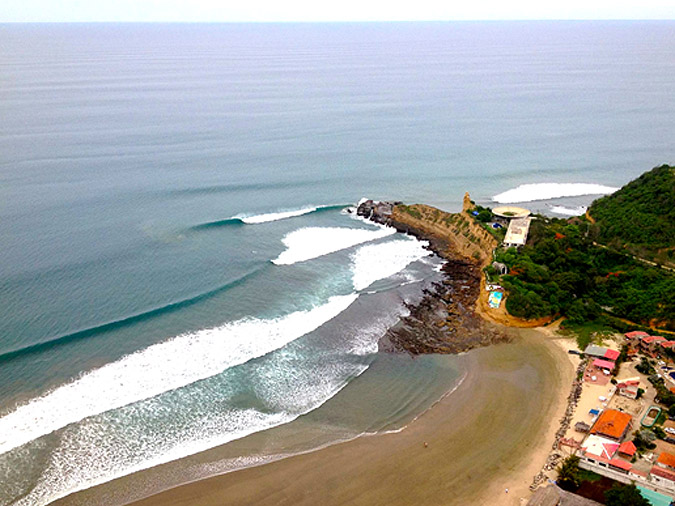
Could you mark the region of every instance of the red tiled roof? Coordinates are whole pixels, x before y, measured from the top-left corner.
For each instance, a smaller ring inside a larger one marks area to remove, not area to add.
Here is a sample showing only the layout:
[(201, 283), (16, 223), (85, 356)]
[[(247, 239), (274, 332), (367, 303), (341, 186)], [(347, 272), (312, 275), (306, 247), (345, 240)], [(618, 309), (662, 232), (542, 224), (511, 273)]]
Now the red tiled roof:
[(636, 451), (636, 447), (632, 441), (625, 441), (625, 442), (621, 444), (617, 452), (627, 455), (632, 456), (634, 455)]
[(674, 345), (675, 347), (675, 341), (660, 341), (660, 346), (664, 348), (672, 348)]
[(612, 409), (607, 409), (600, 415), (590, 432), (592, 434), (599, 434), (618, 439), (624, 434), (632, 419), (631, 415)]
[(604, 355), (604, 359), (605, 358), (609, 360), (614, 361), (619, 357), (620, 353), (619, 351), (608, 349)]
[(632, 468), (632, 464), (623, 460), (619, 459), (612, 459), (609, 461), (609, 465), (612, 466), (628, 471)]
[(651, 470), (651, 474), (674, 481), (675, 481), (675, 473), (667, 470), (668, 469), (661, 468), (657, 466), (653, 466)]
[(595, 359), (593, 362), (593, 366), (601, 368), (606, 369), (612, 370), (615, 366), (615, 363), (610, 361), (599, 359)]
[(667, 452), (662, 452), (659, 456), (657, 462), (657, 463), (665, 465), (672, 468), (675, 468), (675, 455), (672, 454)]
[(665, 341), (665, 338), (661, 336), (647, 336), (642, 339), (642, 341), (649, 344), (650, 343), (657, 341)]
[(632, 331), (625, 334), (625, 336), (629, 338), (645, 336), (649, 336), (648, 335), (646, 332), (640, 331)]

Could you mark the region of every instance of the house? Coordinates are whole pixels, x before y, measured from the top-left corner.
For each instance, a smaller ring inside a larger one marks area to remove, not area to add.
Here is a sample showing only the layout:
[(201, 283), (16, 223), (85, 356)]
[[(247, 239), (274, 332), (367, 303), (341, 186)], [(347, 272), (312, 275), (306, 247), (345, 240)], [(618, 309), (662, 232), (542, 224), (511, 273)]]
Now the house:
[(642, 338), (641, 337), (640, 347), (643, 352), (648, 354), (655, 357), (660, 349), (659, 342), (667, 340), (661, 336), (647, 336)]
[(675, 347), (675, 341), (660, 341), (659, 343), (660, 351), (664, 352)]
[(608, 348), (602, 347), (596, 345), (590, 344), (584, 350), (584, 355), (596, 358), (605, 359), (605, 354), (609, 351)]
[(604, 437), (616, 441), (622, 440), (630, 428), (632, 423), (632, 416), (626, 413), (613, 409), (607, 409), (600, 415), (591, 429), (590, 434)]
[(667, 452), (662, 452), (659, 456), (656, 463), (652, 468), (650, 473), (653, 481), (669, 488), (675, 488), (675, 455)]
[(525, 245), (529, 231), (531, 221), (531, 217), (525, 217), (523, 218), (518, 218), (510, 220), (506, 234), (503, 243), (505, 247), (519, 247)]
[(614, 362), (615, 361), (619, 358), (620, 354), (620, 352), (616, 350), (608, 349), (605, 353), (603, 358)]
[(618, 394), (632, 399), (636, 399), (637, 398), (640, 382), (640, 377), (634, 377), (630, 378), (619, 380), (616, 386)]
[(631, 348), (635, 349), (639, 348), (641, 338), (646, 337), (650, 335), (645, 332), (641, 331), (632, 331), (624, 334), (626, 342)]
[(611, 361), (596, 358), (592, 363), (593, 366), (599, 369), (602, 369), (610, 371), (614, 369), (615, 365), (615, 363)]
[(624, 457), (629, 458), (633, 456), (636, 453), (637, 449), (635, 445), (632, 441), (626, 441), (620, 445), (618, 451), (619, 454)]

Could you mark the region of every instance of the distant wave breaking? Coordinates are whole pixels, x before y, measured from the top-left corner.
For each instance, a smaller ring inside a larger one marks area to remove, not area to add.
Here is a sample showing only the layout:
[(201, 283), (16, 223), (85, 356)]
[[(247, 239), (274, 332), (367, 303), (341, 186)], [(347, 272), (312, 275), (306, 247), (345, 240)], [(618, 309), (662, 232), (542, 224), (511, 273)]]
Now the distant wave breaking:
[(552, 206), (550, 210), (552, 213), (567, 216), (580, 216), (584, 214), (587, 210), (587, 206), (580, 206), (572, 208), (561, 206)]
[(296, 230), (286, 235), (282, 241), (287, 248), (272, 262), (277, 265), (288, 265), (313, 259), (357, 245), (397, 233), (394, 228), (381, 226), (378, 230), (372, 230), (337, 227), (307, 227)]
[(587, 195), (603, 195), (610, 194), (618, 190), (618, 188), (603, 185), (587, 183), (536, 183), (534, 184), (524, 184), (499, 194), (492, 197), (492, 200), (498, 203), (505, 204), (547, 200), (565, 197), (573, 197)]
[(281, 210), (273, 212), (254, 215), (246, 214), (241, 214), (224, 219), (203, 223), (192, 227), (192, 230), (198, 230), (230, 226), (253, 225), (271, 222), (297, 217), (308, 214), (344, 208), (347, 204), (329, 204), (331, 205), (310, 206), (297, 209), (287, 210)]

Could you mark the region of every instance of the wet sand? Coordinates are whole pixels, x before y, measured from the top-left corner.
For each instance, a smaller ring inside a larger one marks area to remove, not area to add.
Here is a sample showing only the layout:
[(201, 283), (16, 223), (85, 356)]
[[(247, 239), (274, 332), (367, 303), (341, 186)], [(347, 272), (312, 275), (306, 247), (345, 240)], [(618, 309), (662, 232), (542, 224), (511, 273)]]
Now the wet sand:
[(455, 504), (516, 505), (529, 495), (528, 485), (544, 463), (565, 407), (565, 401), (574, 373), (572, 365), (561, 348), (552, 343), (549, 337), (533, 329), (509, 329), (519, 336), (515, 343), (498, 345), (470, 352), (471, 367), (466, 379), (454, 393), (446, 397), (399, 433), (364, 437), (317, 451), (199, 481), (168, 490), (134, 503), (135, 506), (210, 505), (346, 504), (381, 505), (430, 504)]

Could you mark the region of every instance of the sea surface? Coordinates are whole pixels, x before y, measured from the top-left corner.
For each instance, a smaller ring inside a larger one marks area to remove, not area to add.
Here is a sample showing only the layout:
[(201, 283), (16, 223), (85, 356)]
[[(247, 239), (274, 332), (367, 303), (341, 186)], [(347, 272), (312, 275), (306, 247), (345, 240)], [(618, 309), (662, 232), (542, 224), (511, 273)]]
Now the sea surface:
[[(558, 217), (580, 213), (597, 196), (614, 190), (655, 165), (675, 162), (675, 22), (466, 22), (456, 23), (320, 24), (147, 24), (0, 25), (0, 505), (43, 505), (71, 493), (167, 462), (175, 462), (172, 480), (146, 486), (144, 494), (190, 479), (380, 431), (399, 430), (462, 380), (463, 357), (405, 357), (378, 353), (378, 340), (437, 277), (440, 264), (418, 241), (354, 217), (349, 211), (363, 197), (428, 203), (456, 212), (466, 190), (480, 204), (518, 203)], [(180, 468), (182, 458), (275, 428), (286, 427), (287, 440), (248, 445), (242, 454), (212, 468)]]

